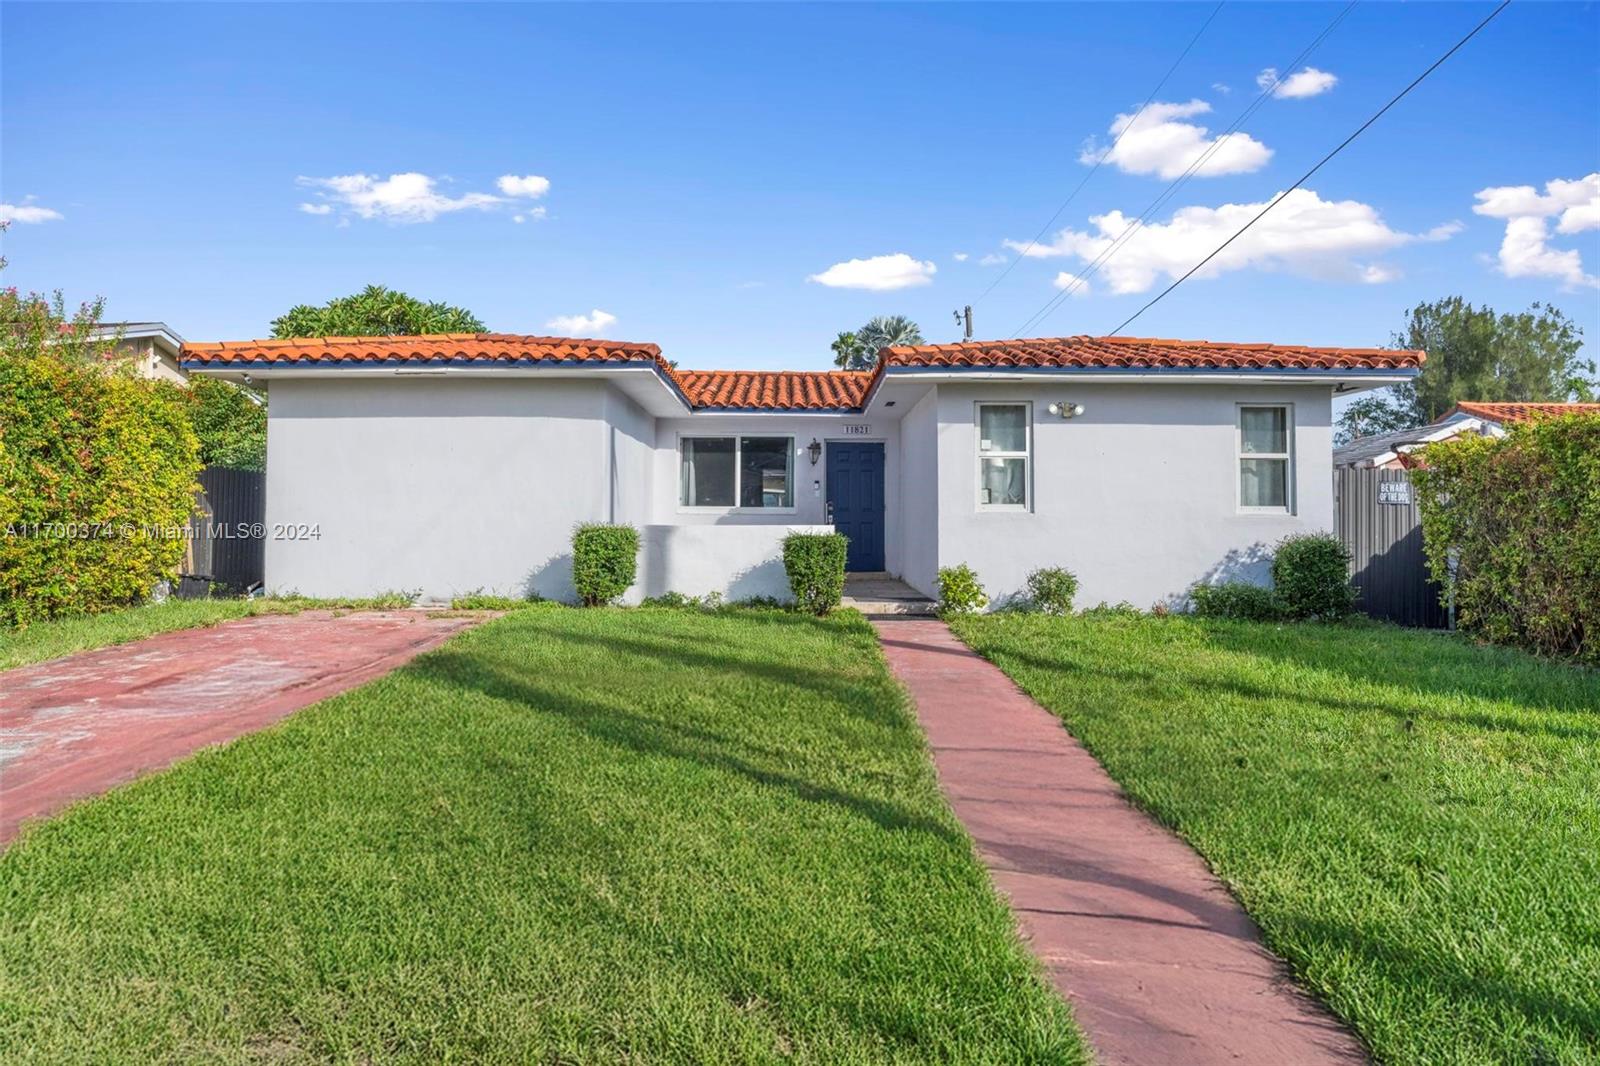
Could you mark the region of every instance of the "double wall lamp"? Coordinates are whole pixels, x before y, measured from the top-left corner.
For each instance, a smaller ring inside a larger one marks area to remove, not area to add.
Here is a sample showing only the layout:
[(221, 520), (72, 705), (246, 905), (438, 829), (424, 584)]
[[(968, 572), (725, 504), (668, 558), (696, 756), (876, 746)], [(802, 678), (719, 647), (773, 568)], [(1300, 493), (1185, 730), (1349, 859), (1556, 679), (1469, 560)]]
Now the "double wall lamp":
[(1069, 419), (1083, 415), (1085, 410), (1084, 406), (1080, 403), (1066, 402), (1053, 402), (1046, 407), (1049, 414), (1063, 419)]

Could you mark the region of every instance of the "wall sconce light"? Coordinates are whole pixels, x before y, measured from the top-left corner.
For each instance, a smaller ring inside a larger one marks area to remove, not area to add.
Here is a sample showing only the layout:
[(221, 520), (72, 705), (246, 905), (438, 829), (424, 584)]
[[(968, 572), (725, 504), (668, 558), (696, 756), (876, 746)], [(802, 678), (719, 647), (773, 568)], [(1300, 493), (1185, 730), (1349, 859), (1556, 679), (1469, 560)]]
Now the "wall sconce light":
[(821, 443), (817, 439), (813, 438), (807, 448), (810, 461), (813, 466), (819, 462), (823, 448)]
[(1063, 402), (1052, 402), (1047, 409), (1049, 414), (1065, 419), (1081, 416), (1084, 412), (1084, 407), (1081, 403)]

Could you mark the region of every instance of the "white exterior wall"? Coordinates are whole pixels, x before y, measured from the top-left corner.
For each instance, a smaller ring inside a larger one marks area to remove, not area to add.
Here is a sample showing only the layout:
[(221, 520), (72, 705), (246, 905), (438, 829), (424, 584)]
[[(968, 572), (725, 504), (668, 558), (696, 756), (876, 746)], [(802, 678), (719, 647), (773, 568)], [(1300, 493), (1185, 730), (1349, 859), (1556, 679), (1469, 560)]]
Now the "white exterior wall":
[[(1332, 530), (1331, 453), (1331, 388), (1325, 385), (1263, 386), (1164, 384), (1078, 384), (1062, 381), (1018, 384), (943, 384), (938, 387), (938, 565), (971, 564), (994, 601), (1019, 592), (1029, 571), (1042, 566), (1065, 566), (1079, 576), (1078, 606), (1126, 600), (1141, 608), (1180, 601), (1193, 582), (1238, 579), (1267, 582), (1272, 545), (1291, 532)], [(1237, 502), (1236, 417), (1239, 403), (1292, 403), (1295, 477), (1292, 515), (1241, 514)], [(1033, 431), (1032, 506), (1026, 512), (987, 512), (978, 510), (976, 401), (1031, 402)], [(1052, 400), (1083, 403), (1086, 413), (1069, 421), (1050, 416), (1045, 409)]]
[(939, 560), (939, 518), (940, 488), (938, 476), (938, 390), (932, 388), (904, 415), (900, 428), (900, 499), (902, 506), (900, 518), (900, 574), (903, 580), (928, 597), (936, 597)]
[[(271, 591), (323, 596), (361, 596), (385, 591), (420, 590), (425, 599), (444, 599), (475, 590), (514, 596), (572, 597), (570, 539), (576, 522), (610, 520), (617, 511), (639, 506), (625, 472), (645, 466), (627, 431), (604, 420), (621, 399), (603, 382), (517, 378), (502, 380), (394, 376), (326, 378), (286, 378), (271, 382), (266, 493), (266, 584)], [(289, 539), (277, 526), (315, 525), (317, 539)], [(619, 437), (615, 491), (609, 466), (613, 432)]]

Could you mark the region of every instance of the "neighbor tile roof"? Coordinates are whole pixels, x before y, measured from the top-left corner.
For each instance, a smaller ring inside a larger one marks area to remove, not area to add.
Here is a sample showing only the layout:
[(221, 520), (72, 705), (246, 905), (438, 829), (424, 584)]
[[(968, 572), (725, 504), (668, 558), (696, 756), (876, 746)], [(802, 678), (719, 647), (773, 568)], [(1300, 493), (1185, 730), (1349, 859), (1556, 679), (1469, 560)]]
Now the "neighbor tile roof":
[(1501, 423), (1523, 421), (1537, 417), (1579, 413), (1600, 414), (1600, 403), (1511, 403), (1489, 402), (1459, 402), (1454, 409), (1445, 416), (1460, 413)]
[(442, 362), (476, 362), (491, 363), (521, 361), (560, 362), (655, 362), (665, 370), (670, 369), (657, 345), (602, 340), (496, 334), (448, 334), (372, 337), (344, 336), (184, 344), (183, 364), (206, 367), (236, 364), (336, 364)]
[(1361, 349), (1262, 344), (1243, 344), (1139, 338), (1077, 336), (999, 341), (975, 341), (936, 345), (898, 346), (885, 349), (883, 361), (886, 366), (1013, 367), (1089, 369), (1407, 369), (1419, 368), (1426, 355), (1420, 351), (1369, 348)]
[(738, 408), (792, 410), (848, 410), (860, 407), (874, 374), (867, 371), (679, 371), (676, 378), (692, 406), (704, 408)]

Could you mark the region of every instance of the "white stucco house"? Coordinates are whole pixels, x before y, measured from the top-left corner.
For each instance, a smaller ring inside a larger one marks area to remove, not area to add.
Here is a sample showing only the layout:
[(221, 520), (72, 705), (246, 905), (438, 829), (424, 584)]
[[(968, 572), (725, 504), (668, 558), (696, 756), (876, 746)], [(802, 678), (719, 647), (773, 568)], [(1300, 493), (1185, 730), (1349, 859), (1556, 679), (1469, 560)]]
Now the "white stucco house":
[(269, 589), (330, 596), (413, 589), (434, 600), (474, 590), (572, 598), (570, 532), (580, 521), (628, 522), (640, 528), (643, 547), (634, 597), (664, 593), (787, 596), (779, 545), (788, 530), (834, 527), (850, 536), (850, 569), (895, 575), (931, 596), (939, 566), (969, 563), (995, 598), (1015, 592), (1034, 567), (1067, 566), (1080, 577), (1080, 601), (1178, 602), (1195, 580), (1264, 579), (1270, 547), (1286, 533), (1332, 529), (1331, 408), (1334, 394), (1400, 383), (1419, 373), (1423, 352), (1080, 337), (887, 348), (874, 372), (678, 371), (654, 345), (503, 334), (187, 343), (181, 363), (186, 372), (221, 376), (269, 389), (266, 578)]

